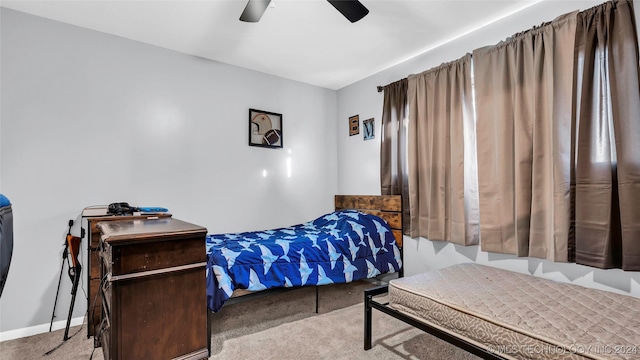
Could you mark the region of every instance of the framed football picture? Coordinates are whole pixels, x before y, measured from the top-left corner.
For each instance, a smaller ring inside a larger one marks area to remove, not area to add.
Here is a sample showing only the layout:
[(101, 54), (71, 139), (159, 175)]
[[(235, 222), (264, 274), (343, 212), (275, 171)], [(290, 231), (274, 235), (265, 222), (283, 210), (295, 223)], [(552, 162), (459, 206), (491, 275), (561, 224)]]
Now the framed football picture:
[(254, 146), (270, 148), (283, 148), (282, 114), (261, 110), (253, 109), (249, 109), (249, 145)]

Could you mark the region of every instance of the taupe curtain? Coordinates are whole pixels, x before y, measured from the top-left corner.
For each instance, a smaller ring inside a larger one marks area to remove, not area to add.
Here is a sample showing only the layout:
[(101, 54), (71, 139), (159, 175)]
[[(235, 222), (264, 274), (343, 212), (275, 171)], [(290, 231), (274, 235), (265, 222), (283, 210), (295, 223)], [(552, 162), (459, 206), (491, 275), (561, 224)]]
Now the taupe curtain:
[(636, 28), (631, 1), (608, 2), (579, 14), (577, 60), (577, 107), (578, 113), (577, 136), (575, 221), (576, 263), (605, 268), (620, 267), (625, 270), (640, 271), (640, 92), (638, 48)]
[(381, 131), (381, 158), (380, 165), (381, 195), (402, 195), (403, 203), (403, 229), (406, 234), (409, 230), (409, 212), (407, 148), (407, 80), (406, 78), (383, 87), (384, 95)]
[(549, 259), (555, 261), (567, 261), (571, 203), (570, 196), (571, 143), (574, 46), (576, 30), (577, 11), (557, 18), (553, 21), (517, 35), (495, 46), (480, 49), (473, 51), (477, 118), (478, 179), (481, 245), (483, 251), (505, 253)]
[[(419, 236), (435, 241), (447, 241), (464, 245), (478, 244), (477, 198), (469, 194), (474, 194), (476, 176), (474, 172), (475, 151), (473, 131), (473, 106), (471, 82), (471, 56), (469, 54), (460, 59), (422, 73), (408, 76), (409, 129), (408, 151), (409, 169), (409, 201), (411, 221), (411, 237)], [(469, 160), (465, 163), (465, 154)]]

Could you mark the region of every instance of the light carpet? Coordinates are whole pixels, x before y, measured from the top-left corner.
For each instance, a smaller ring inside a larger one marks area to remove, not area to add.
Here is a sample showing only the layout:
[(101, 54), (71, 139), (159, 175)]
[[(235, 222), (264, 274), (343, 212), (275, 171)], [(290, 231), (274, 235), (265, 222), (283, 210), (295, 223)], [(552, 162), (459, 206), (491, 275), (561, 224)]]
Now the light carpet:
[[(319, 314), (315, 313), (315, 288), (303, 288), (276, 294), (261, 296), (225, 305), (220, 312), (211, 316), (212, 335), (211, 339), (212, 359), (236, 360), (267, 359), (412, 359), (437, 359), (474, 360), (479, 358), (421, 331), (411, 327), (398, 320), (374, 310), (373, 323), (373, 348), (367, 351), (363, 351), (363, 290), (374, 285), (368, 282), (362, 281), (349, 284), (341, 284), (319, 287)], [(63, 330), (24, 338), (0, 342), (0, 360), (37, 359), (62, 360), (89, 359), (92, 353), (95, 360), (103, 360), (102, 348), (93, 349), (93, 339), (86, 339), (86, 329), (78, 326), (71, 329), (70, 334), (75, 334), (50, 355), (43, 354), (62, 343)]]

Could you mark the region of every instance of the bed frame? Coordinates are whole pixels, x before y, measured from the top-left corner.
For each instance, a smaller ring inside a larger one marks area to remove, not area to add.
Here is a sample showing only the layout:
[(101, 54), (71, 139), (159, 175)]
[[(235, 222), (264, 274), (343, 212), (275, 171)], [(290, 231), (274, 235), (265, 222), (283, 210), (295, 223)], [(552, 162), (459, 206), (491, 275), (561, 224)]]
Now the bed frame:
[[(388, 303), (377, 302), (373, 297), (388, 293), (388, 285), (381, 285), (364, 291), (364, 298), (365, 313), (364, 322), (364, 349), (369, 350), (372, 346), (372, 308), (380, 311), (437, 337), (484, 359), (492, 359), (498, 360), (506, 359), (475, 344), (407, 315), (390, 307)], [(336, 209), (355, 209), (381, 217), (388, 222), (393, 231), (395, 239), (403, 255), (402, 242), (402, 205), (401, 196), (397, 195), (385, 196), (358, 196), (336, 195), (335, 199)], [(399, 273), (403, 276), (404, 266)]]
[(382, 312), (439, 338), (453, 345), (471, 353), (484, 359), (504, 360), (505, 358), (453, 334), (442, 330), (403, 313), (390, 307), (388, 302), (381, 303), (373, 299), (376, 296), (388, 293), (388, 285), (383, 285), (365, 290), (364, 297), (364, 350), (369, 350), (372, 346), (372, 309), (376, 309)]

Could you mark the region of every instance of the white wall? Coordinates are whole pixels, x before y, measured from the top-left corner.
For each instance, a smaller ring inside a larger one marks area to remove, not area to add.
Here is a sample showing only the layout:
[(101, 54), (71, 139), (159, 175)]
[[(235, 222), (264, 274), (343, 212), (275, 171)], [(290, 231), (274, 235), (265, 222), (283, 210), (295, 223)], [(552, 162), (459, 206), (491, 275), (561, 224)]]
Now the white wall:
[[(342, 89), (338, 90), (338, 193), (380, 194), (379, 157), (380, 127), (383, 99), (383, 94), (377, 92), (377, 85), (385, 85), (405, 77), (412, 73), (419, 73), (444, 63), (457, 59), (479, 47), (494, 44), (514, 34), (553, 19), (559, 15), (576, 10), (583, 10), (605, 1), (544, 1), (471, 33)], [(572, 282), (580, 285), (640, 296), (640, 273), (617, 270), (602, 270), (579, 265), (558, 263), (530, 258), (518, 258), (508, 255), (481, 252), (478, 246), (464, 247), (442, 242), (433, 242), (423, 238), (414, 239), (404, 236), (405, 275), (410, 275), (463, 262), (476, 262), (562, 281)], [(361, 120), (375, 116), (376, 140), (363, 142), (362, 136), (348, 136), (348, 117), (359, 113)], [(635, 1), (636, 13), (636, 23), (640, 23), (638, 16), (640, 1)]]
[[(212, 233), (263, 229), (291, 225), (310, 220), (333, 209), (333, 195), (337, 192), (336, 92), (163, 49), (1, 8), (1, 16), (1, 190), (13, 202), (15, 245), (9, 276), (0, 303), (0, 329), (3, 339), (23, 335), (22, 328), (48, 331), (60, 269), (62, 245), (68, 220), (75, 219), (85, 206), (124, 201), (139, 206), (161, 206), (169, 208), (176, 218), (204, 226)], [(283, 114), (284, 149), (275, 150), (248, 146), (248, 108), (255, 108)], [(70, 299), (69, 278), (65, 275), (58, 303), (57, 320), (66, 320)], [(80, 289), (73, 317), (82, 317), (87, 307)], [(291, 161), (291, 178), (287, 174), (287, 160)]]

